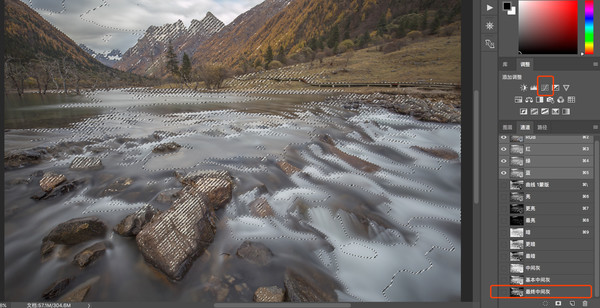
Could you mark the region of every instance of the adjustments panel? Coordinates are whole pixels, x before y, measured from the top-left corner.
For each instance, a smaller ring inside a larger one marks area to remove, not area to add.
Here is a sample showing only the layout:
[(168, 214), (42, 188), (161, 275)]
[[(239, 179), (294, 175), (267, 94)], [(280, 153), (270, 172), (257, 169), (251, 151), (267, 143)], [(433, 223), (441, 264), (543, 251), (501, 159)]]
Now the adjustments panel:
[[(482, 3), (480, 26), (483, 81), (494, 81), (483, 94), (494, 92), (497, 99), (497, 177), (498, 253), (497, 284), (490, 285), (490, 298), (497, 300), (498, 307), (600, 307), (600, 226), (600, 53), (599, 24), (600, 0), (517, 0), (495, 1), (486, 0)], [(484, 94), (481, 108), (488, 106)]]

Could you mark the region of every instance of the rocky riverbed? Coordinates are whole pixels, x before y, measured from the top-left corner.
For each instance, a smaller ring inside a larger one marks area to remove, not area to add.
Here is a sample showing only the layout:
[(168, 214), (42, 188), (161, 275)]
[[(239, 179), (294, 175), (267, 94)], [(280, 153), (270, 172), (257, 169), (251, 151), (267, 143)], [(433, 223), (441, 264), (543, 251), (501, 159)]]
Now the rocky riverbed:
[(331, 98), (330, 101), (338, 102), (343, 104), (345, 108), (352, 109), (356, 109), (364, 105), (381, 107), (398, 114), (409, 115), (420, 121), (443, 123), (461, 123), (461, 110), (460, 95), (451, 93), (425, 94), (401, 95), (378, 93), (372, 94), (349, 94)]
[[(94, 92), (88, 101), (58, 106), (65, 109), (85, 108), (92, 103), (105, 111), (58, 128), (23, 128), (6, 130), (5, 175), (5, 234), (7, 300), (16, 301), (87, 301), (154, 300), (272, 302), (386, 301), (455, 300), (460, 299), (460, 125), (428, 123), (365, 103), (354, 107), (352, 100), (317, 102), (311, 97), (246, 97), (234, 95), (194, 96), (134, 91)], [(421, 290), (437, 289), (435, 294)]]

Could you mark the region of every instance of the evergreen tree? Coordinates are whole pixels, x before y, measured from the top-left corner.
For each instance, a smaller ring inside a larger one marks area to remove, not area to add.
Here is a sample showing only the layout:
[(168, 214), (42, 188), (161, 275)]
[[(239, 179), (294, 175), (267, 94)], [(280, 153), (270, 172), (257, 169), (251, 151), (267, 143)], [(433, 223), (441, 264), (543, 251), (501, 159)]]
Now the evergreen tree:
[(379, 36), (383, 36), (385, 32), (387, 24), (385, 16), (382, 16), (379, 21), (378, 23), (377, 30), (377, 35)]
[(280, 46), (277, 56), (277, 60), (283, 64), (286, 64), (287, 61), (284, 48), (283, 46)]
[(358, 43), (359, 47), (362, 48), (366, 47), (366, 46), (370, 41), (370, 36), (368, 32), (369, 31), (365, 31), (363, 35), (359, 38)]
[(331, 30), (328, 37), (327, 44), (329, 48), (333, 48), (336, 47), (339, 42), (339, 38), (340, 34), (339, 33), (339, 29), (337, 25), (334, 25)]
[(430, 25), (430, 33), (435, 34), (439, 30), (440, 26), (440, 19), (437, 15)]
[(173, 49), (171, 42), (169, 42), (166, 58), (167, 58), (167, 60), (166, 64), (168, 72), (169, 72), (174, 76), (178, 76), (179, 74), (179, 67), (177, 57)]
[(265, 62), (265, 68), (268, 68), (269, 63), (272, 62), (274, 57), (272, 47), (269, 45), (266, 50), (264, 58)]
[(243, 75), (244, 74), (248, 73), (249, 69), (252, 64), (248, 58), (246, 57), (246, 53), (244, 53), (244, 54), (240, 56), (238, 60), (239, 66), (242, 71)]
[(191, 78), (192, 67), (190, 59), (186, 52), (184, 53), (180, 70), (180, 74), (184, 82), (189, 82)]
[(428, 12), (429, 11), (425, 10), (422, 16), (421, 25), (421, 30), (423, 30), (427, 29), (428, 23)]
[(318, 47), (317, 39), (314, 37), (313, 37), (309, 40), (308, 44), (308, 48), (309, 47), (314, 51), (316, 51)]
[(399, 24), (395, 31), (397, 39), (398, 38), (404, 38), (402, 37), (406, 36), (406, 32), (404, 24)]
[(320, 37), (317, 41), (317, 48), (321, 50), (325, 49), (324, 48), (324, 37)]

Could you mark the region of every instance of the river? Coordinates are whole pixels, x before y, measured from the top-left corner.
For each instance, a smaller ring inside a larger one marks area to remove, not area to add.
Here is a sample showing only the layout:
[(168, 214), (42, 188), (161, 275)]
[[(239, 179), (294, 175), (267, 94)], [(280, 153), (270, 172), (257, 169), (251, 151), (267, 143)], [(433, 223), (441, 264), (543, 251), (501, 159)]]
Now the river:
[[(307, 266), (319, 269), (334, 278), (339, 284), (338, 301), (460, 301), (460, 159), (449, 161), (425, 154), (412, 146), (449, 149), (460, 153), (460, 125), (422, 122), (375, 107), (344, 108), (344, 104), (324, 103), (326, 95), (253, 95), (136, 89), (91, 92), (78, 96), (24, 94), (23, 98), (5, 96), (5, 152), (83, 141), (52, 159), (33, 166), (5, 171), (5, 292), (7, 301), (38, 301), (46, 288), (60, 278), (73, 277), (70, 287), (95, 279), (85, 301), (211, 301), (216, 296), (208, 291), (216, 279), (231, 287), (224, 301), (251, 301), (257, 287), (275, 285), (283, 288), (283, 269)], [(175, 192), (182, 187), (173, 173), (213, 169), (228, 170), (235, 179), (232, 201), (219, 213), (217, 236), (206, 254), (197, 259), (182, 281), (169, 281), (144, 261), (133, 239), (121, 237), (110, 230), (104, 240), (110, 245), (105, 254), (83, 270), (71, 263), (73, 256), (91, 242), (61, 249), (58, 255), (43, 260), (40, 254), (41, 239), (57, 224), (76, 217), (97, 216), (111, 228), (127, 215), (148, 204), (164, 211), (170, 206), (156, 199), (163, 191)], [(85, 179), (86, 185), (64, 195), (46, 200), (35, 200), (29, 197), (39, 193), (40, 170), (64, 174), (68, 180)], [(261, 242), (273, 251), (273, 261), (267, 266), (252, 265), (236, 256), (236, 249), (246, 240)], [(324, 134), (330, 136), (341, 151), (382, 167), (377, 172), (365, 173), (323, 149), (317, 139)], [(70, 163), (77, 156), (99, 157), (105, 167), (101, 170), (84, 172), (69, 170)], [(248, 205), (258, 197), (264, 197), (276, 213), (273, 217), (261, 218), (250, 215)], [(133, 184), (115, 194), (105, 195), (103, 190), (118, 177), (132, 178)], [(155, 146), (174, 141), (182, 147), (176, 153), (160, 154), (151, 152)], [(288, 177), (275, 163), (284, 159), (303, 171)]]

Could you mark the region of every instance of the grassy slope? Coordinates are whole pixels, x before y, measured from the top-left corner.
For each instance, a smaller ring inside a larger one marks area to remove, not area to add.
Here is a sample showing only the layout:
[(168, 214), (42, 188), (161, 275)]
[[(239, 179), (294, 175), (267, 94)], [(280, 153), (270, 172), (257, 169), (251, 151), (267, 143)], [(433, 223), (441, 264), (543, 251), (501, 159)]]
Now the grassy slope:
[[(358, 82), (417, 82), (422, 81), (460, 84), (460, 71), (461, 67), (460, 48), (460, 35), (448, 37), (427, 37), (421, 40), (413, 41), (406, 41), (408, 45), (397, 51), (386, 54), (377, 50), (377, 46), (355, 51), (346, 67), (345, 55), (328, 57), (324, 59), (321, 65), (317, 59), (312, 64), (304, 63), (240, 76), (236, 79), (229, 79), (225, 82), (222, 91), (234, 90), (239, 91), (300, 90), (313, 90), (320, 89), (297, 81), (272, 81), (274, 77), (281, 78), (310, 79), (311, 83)], [(459, 100), (460, 91), (436, 90), (426, 90), (414, 88), (386, 88), (368, 87), (346, 88), (342, 87), (334, 90), (343, 92), (364, 93), (384, 92), (388, 93), (411, 94), (421, 97), (428, 92), (427, 96), (436, 95), (451, 92), (454, 100)], [(159, 88), (179, 88), (181, 84), (164, 84)], [(201, 82), (200, 88), (204, 87)]]
[(274, 77), (285, 78), (312, 78), (311, 83), (356, 82), (414, 82), (423, 81), (432, 82), (455, 83), (460, 84), (460, 36), (453, 36), (449, 37), (430, 37), (419, 41), (411, 42), (400, 50), (387, 54), (377, 51), (377, 47), (371, 47), (360, 50), (354, 52), (347, 66), (345, 55), (329, 57), (324, 59), (322, 64), (317, 61), (290, 66), (274, 70), (264, 71), (240, 77), (251, 82), (243, 82), (230, 80), (226, 83), (226, 87), (237, 89), (257, 87), (266, 87), (280, 89), (288, 89), (315, 88), (298, 82), (278, 82), (263, 80)]

